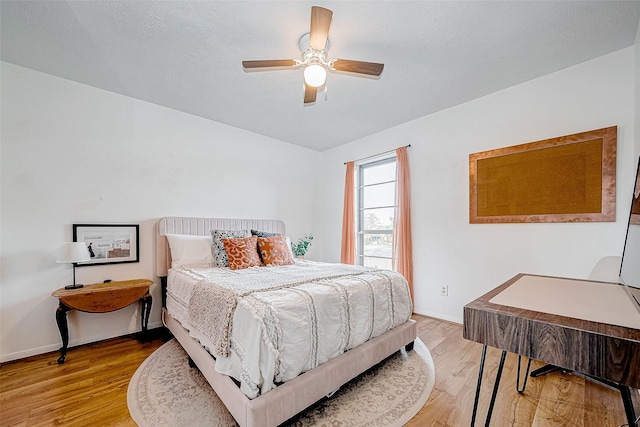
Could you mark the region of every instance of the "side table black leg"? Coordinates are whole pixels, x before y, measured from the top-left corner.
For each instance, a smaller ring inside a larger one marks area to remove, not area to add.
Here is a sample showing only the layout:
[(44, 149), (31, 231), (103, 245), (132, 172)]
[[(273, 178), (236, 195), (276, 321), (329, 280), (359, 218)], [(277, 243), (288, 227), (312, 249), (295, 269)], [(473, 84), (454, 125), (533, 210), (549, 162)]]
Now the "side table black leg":
[(67, 318), (67, 312), (72, 309), (60, 302), (59, 306), (56, 311), (56, 320), (60, 333), (62, 340), (62, 346), (59, 350), (61, 354), (57, 361), (58, 364), (63, 364), (65, 361), (68, 347), (69, 337)]
[(151, 310), (152, 302), (152, 298), (151, 294), (146, 293), (140, 300), (141, 306), (141, 318), (142, 340), (146, 341), (148, 337), (148, 324)]

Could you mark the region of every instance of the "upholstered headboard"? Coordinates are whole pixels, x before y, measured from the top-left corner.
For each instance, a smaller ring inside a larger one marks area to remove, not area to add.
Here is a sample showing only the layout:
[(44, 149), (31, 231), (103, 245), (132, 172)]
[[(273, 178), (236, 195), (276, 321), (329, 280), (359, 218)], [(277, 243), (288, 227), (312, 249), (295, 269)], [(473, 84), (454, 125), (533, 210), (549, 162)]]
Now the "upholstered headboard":
[(279, 220), (251, 219), (232, 219), (210, 218), (182, 217), (164, 217), (159, 220), (157, 224), (156, 243), (156, 274), (160, 277), (166, 277), (171, 264), (171, 255), (166, 234), (181, 234), (190, 235), (209, 236), (212, 230), (249, 230), (253, 229), (263, 231), (285, 234), (285, 225), (283, 221)]

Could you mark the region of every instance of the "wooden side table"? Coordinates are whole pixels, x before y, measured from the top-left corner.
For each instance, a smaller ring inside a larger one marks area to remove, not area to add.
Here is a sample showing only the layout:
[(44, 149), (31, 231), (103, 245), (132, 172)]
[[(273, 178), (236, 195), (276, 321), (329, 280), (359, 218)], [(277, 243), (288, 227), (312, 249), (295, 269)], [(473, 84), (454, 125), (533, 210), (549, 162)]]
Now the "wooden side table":
[(57, 361), (61, 365), (65, 360), (68, 347), (69, 337), (67, 318), (67, 311), (74, 310), (91, 313), (104, 313), (119, 310), (139, 301), (141, 305), (141, 326), (143, 334), (147, 331), (148, 323), (152, 302), (152, 297), (148, 290), (153, 282), (147, 279), (134, 279), (136, 280), (118, 281), (88, 285), (78, 289), (67, 289), (61, 288), (53, 292), (51, 295), (59, 299), (59, 306), (56, 311), (56, 319), (62, 340), (62, 346), (59, 350), (61, 354)]

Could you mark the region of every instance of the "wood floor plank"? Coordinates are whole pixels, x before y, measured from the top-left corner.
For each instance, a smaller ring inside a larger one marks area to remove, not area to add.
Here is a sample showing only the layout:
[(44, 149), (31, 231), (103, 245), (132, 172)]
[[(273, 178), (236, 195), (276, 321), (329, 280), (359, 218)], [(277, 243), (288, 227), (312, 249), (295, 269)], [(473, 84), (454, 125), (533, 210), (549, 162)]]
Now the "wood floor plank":
[[(126, 396), (129, 381), (136, 369), (150, 354), (167, 340), (167, 336), (158, 336), (150, 342), (142, 343), (131, 337), (118, 338), (75, 348), (69, 350), (66, 364), (56, 364), (57, 353), (51, 353), (4, 364), (0, 368), (0, 427), (66, 426), (76, 427), (93, 426), (136, 426), (128, 412)], [(492, 426), (541, 427), (570, 426), (589, 427), (617, 427), (627, 422), (619, 393), (606, 387), (572, 374), (554, 373), (536, 378), (529, 378), (525, 392), (521, 394), (516, 392), (517, 356), (508, 354), (506, 361), (492, 420)], [(462, 325), (417, 315), (419, 336), (429, 349), (434, 360), (436, 374), (434, 390), (426, 404), (407, 425), (411, 427), (462, 427), (470, 424), (482, 345), (462, 339)], [(483, 425), (500, 356), (500, 350), (488, 349), (477, 421), (477, 425)], [(532, 370), (543, 364), (534, 360)], [(634, 393), (634, 400), (639, 401), (638, 393)]]
[[(626, 419), (624, 415), (624, 408), (620, 397), (620, 393), (596, 382), (592, 381), (589, 387), (585, 387), (585, 396), (584, 427), (616, 427), (626, 423)], [(597, 425), (594, 421), (595, 418), (599, 420)], [(640, 406), (636, 404), (636, 408), (640, 408)], [(636, 410), (639, 416), (640, 411)]]
[[(520, 377), (520, 383), (518, 384), (518, 357), (513, 354), (508, 354), (507, 356), (500, 388), (500, 394), (496, 404), (496, 413), (501, 414), (501, 421), (506, 425), (518, 427), (528, 427), (532, 425), (533, 419), (538, 404), (543, 382), (527, 377), (526, 388), (524, 382), (526, 370), (527, 358), (522, 358)], [(539, 362), (533, 361), (530, 369), (533, 370), (543, 365)], [(517, 393), (517, 386), (519, 385), (520, 390), (524, 389), (524, 393)]]
[(584, 389), (586, 384), (584, 379), (574, 375), (558, 373), (547, 374), (543, 379), (544, 385), (532, 424), (533, 427), (546, 426), (552, 427), (559, 426), (584, 427)]

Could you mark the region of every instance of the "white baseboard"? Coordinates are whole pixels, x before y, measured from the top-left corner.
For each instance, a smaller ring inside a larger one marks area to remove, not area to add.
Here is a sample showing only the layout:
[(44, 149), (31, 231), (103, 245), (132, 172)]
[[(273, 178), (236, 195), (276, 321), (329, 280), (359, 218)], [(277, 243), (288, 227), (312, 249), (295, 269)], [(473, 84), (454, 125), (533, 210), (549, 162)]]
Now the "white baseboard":
[[(0, 363), (4, 363), (32, 356), (58, 351), (62, 345), (61, 341), (60, 343), (54, 344), (2, 355), (0, 357)], [(80, 339), (73, 339), (69, 341), (69, 349), (77, 346), (96, 342), (112, 338), (133, 334), (139, 332), (139, 330), (125, 330), (113, 333), (100, 334), (89, 337), (85, 337)], [(162, 321), (150, 322), (147, 329), (155, 329), (163, 326)], [(54, 355), (53, 358), (57, 359), (58, 355)]]
[(451, 316), (444, 314), (436, 312), (429, 311), (421, 312), (413, 311), (417, 314), (435, 318), (448, 321), (459, 324), (463, 324), (463, 319), (460, 317)]

